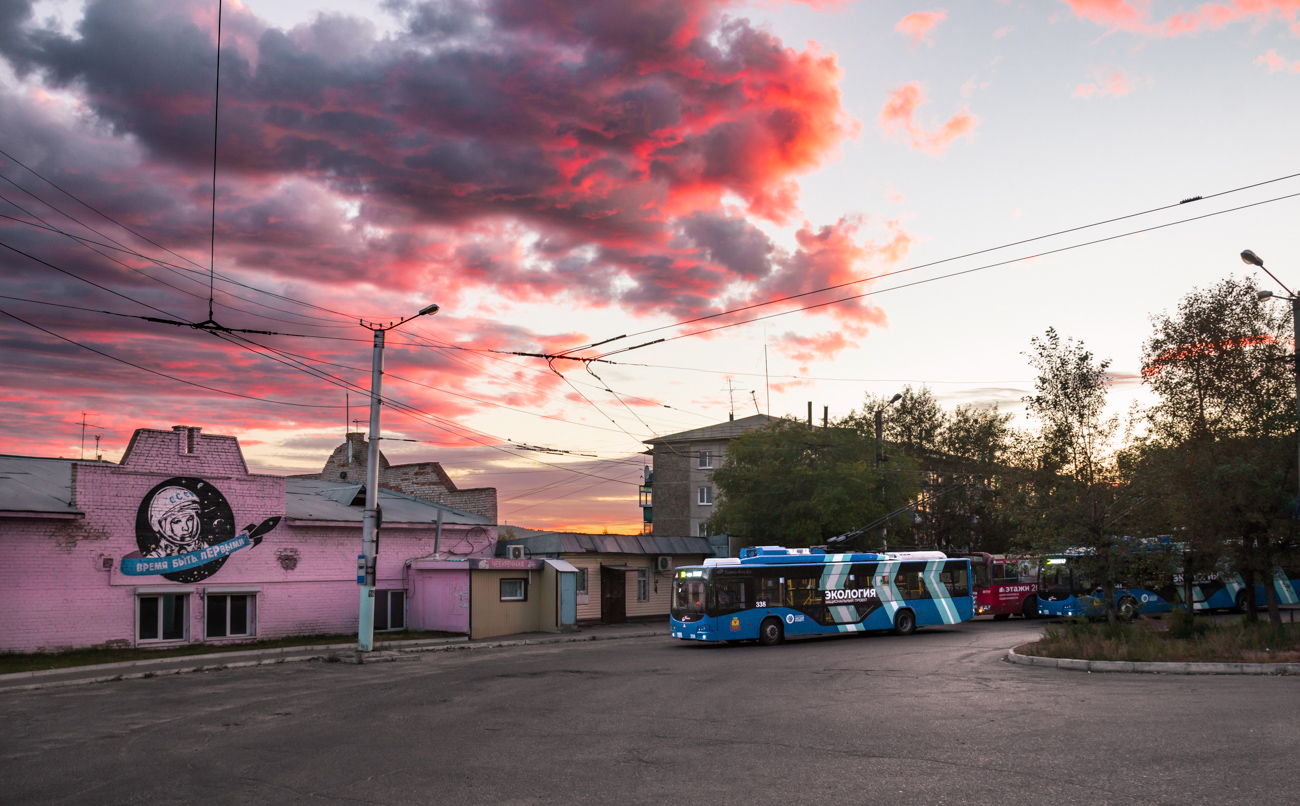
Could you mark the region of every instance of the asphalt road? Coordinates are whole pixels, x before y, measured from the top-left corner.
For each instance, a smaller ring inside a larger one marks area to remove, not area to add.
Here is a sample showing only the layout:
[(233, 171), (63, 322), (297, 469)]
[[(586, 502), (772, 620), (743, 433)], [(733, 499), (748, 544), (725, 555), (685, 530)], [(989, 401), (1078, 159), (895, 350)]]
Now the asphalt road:
[(701, 645), (657, 638), (431, 654), (414, 662), (368, 665), (302, 663), (0, 695), (0, 799), (5, 803), (403, 803), (904, 804), (1294, 804), (1300, 791), (1300, 678), (1093, 675), (1012, 665), (999, 660), (1008, 647), (1033, 638), (1041, 624), (1013, 620), (924, 629), (909, 637), (882, 635), (812, 640), (778, 647)]

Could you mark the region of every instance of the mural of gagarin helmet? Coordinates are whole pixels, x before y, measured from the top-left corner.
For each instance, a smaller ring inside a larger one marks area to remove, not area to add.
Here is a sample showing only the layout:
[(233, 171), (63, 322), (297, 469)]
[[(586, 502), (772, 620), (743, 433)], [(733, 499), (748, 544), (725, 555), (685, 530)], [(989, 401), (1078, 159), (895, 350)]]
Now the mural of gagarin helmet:
[(149, 507), (149, 522), (155, 533), (167, 543), (174, 545), (183, 545), (193, 543), (198, 539), (200, 530), (200, 505), (198, 496), (190, 490), (177, 486), (169, 486), (157, 491)]

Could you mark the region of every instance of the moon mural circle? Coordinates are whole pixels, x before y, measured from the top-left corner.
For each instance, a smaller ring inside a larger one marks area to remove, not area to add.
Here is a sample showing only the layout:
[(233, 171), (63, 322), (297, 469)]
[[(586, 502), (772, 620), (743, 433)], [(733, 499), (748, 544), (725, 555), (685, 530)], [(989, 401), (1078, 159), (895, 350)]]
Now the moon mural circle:
[[(233, 511), (222, 493), (210, 483), (201, 479), (174, 477), (158, 484), (144, 496), (137, 511), (136, 524), (137, 547), (145, 558), (158, 558), (184, 554), (221, 543), (234, 537), (236, 533)], [(182, 583), (196, 583), (212, 575), (224, 565), (229, 556), (222, 556), (197, 567), (162, 575), (165, 579)]]

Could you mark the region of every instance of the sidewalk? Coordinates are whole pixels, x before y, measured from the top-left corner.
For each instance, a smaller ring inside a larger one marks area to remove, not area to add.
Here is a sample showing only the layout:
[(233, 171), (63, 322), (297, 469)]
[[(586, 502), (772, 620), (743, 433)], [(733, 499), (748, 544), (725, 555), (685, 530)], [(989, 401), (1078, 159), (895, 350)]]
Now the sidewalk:
[(371, 663), (418, 660), (421, 653), (472, 650), (534, 645), (663, 636), (669, 633), (666, 616), (662, 622), (612, 625), (584, 625), (574, 632), (556, 633), (526, 633), (471, 641), (464, 637), (441, 638), (406, 641), (387, 641), (377, 646), (375, 651), (359, 658), (354, 643), (292, 647), (141, 660), (0, 675), (0, 693), (61, 687), (216, 670), (309, 661), (353, 663)]

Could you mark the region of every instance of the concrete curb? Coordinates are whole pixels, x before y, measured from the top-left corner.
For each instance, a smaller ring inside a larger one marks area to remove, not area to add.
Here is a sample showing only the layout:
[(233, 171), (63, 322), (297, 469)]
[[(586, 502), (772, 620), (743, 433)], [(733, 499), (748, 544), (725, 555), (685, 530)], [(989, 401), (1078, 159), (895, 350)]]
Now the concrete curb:
[[(38, 690), (175, 675), (259, 666), (312, 661), (355, 663), (355, 644), (286, 648), (306, 652), (285, 658), (279, 650), (252, 651), (245, 653), (224, 653), (213, 655), (191, 656), (195, 659), (209, 659), (263, 653), (281, 655), (232, 662), (204, 663), (144, 671), (45, 681), (19, 686), (0, 687), (0, 693)], [(606, 635), (565, 636), (552, 638), (535, 638), (469, 643), (467, 639), (438, 639), (442, 643), (414, 642), (422, 645), (398, 648), (391, 654), (387, 651), (367, 663), (417, 659), (415, 653), (474, 650), (665, 636), (667, 630)], [(157, 665), (178, 659), (173, 658), (70, 668), (77, 669), (100, 669), (114, 667), (134, 667), (145, 664)], [(60, 669), (18, 673), (0, 676), (0, 681), (24, 677), (33, 677), (68, 671)]]
[[(11, 680), (73, 674), (79, 670), (88, 669), (104, 670), (149, 667), (155, 667), (171, 663), (209, 661), (215, 662), (229, 658), (275, 658), (286, 655), (302, 653), (339, 652), (355, 649), (355, 643), (324, 645), (307, 645), (250, 650), (154, 658), (120, 662), (11, 673), (0, 675), (0, 684)], [(423, 639), (403, 643), (404, 648), (467, 642), (469, 638), (461, 636), (445, 638)], [(379, 647), (387, 650), (386, 642), (380, 642)]]
[(1008, 662), (1023, 665), (1093, 672), (1193, 675), (1300, 675), (1300, 663), (1220, 663), (1096, 661), (1077, 659), (1039, 657), (1021, 654), (1014, 648), (1009, 650), (1005, 658)]

